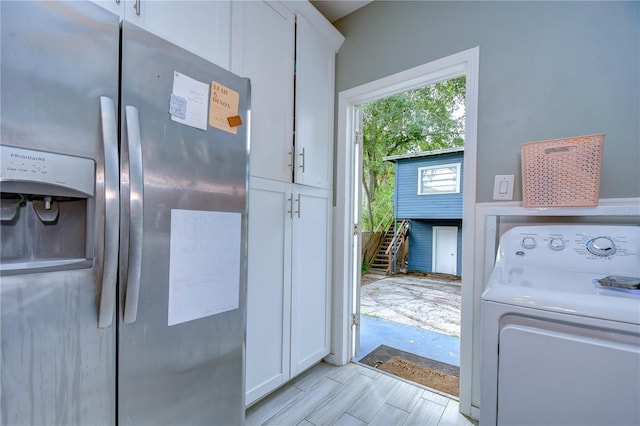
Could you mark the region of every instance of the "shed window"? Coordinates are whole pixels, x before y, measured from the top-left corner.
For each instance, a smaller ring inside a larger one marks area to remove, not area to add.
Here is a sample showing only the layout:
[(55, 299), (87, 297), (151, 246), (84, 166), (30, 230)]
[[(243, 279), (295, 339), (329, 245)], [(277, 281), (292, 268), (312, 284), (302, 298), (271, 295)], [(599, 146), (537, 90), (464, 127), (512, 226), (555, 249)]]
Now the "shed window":
[(460, 173), (461, 163), (452, 163), (433, 166), (421, 167), (418, 170), (418, 195), (460, 193)]

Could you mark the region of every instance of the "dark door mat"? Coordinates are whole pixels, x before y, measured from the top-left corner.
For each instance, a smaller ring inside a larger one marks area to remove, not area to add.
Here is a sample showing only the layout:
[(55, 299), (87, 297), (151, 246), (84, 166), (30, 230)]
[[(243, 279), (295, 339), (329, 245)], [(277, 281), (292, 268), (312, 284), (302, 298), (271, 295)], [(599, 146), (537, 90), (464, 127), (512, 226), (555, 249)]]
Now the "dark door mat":
[(395, 375), (456, 396), (458, 395), (459, 377), (459, 367), (423, 357), (384, 345), (380, 346), (358, 362), (377, 368)]

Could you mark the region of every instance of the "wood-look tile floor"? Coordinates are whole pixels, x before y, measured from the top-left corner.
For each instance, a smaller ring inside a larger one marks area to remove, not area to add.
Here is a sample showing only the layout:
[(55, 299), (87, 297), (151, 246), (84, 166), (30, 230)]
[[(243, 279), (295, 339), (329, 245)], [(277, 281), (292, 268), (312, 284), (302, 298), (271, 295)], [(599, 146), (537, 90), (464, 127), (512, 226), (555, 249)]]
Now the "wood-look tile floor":
[(476, 422), (460, 414), (458, 401), (359, 364), (352, 363), (339, 367), (322, 362), (291, 382), (248, 409), (246, 413), (246, 425), (318, 426), (323, 425), (382, 425), (386, 426), (407, 425), (478, 425)]

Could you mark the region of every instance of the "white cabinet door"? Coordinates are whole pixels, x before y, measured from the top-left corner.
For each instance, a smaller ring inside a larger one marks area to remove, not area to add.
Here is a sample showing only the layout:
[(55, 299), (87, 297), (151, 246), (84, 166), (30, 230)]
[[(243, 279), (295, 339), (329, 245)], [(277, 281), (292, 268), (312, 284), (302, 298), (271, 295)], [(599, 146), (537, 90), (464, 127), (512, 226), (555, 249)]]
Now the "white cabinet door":
[(319, 361), (330, 352), (330, 294), (331, 191), (258, 178), (251, 177), (249, 195), (249, 226), (246, 373), (246, 405), (251, 404)]
[(94, 3), (104, 8), (121, 17), (125, 16), (124, 15), (124, 1), (108, 0), (90, 0)]
[(292, 234), (292, 297), (291, 320), (291, 373), (292, 377), (319, 361), (330, 352), (330, 308), (331, 300), (330, 269), (331, 247), (331, 218), (332, 202), (331, 191), (294, 185), (294, 214)]
[(261, 179), (251, 178), (249, 194), (248, 279), (247, 314), (246, 361), (246, 403), (250, 404), (287, 381), (290, 377), (289, 366), (290, 341), (289, 337), (290, 319), (290, 297), (291, 275), (290, 257), (291, 247), (291, 184)]
[[(275, 2), (251, 1), (232, 3), (231, 72), (251, 78), (252, 96), (249, 225), (249, 265), (247, 314), (246, 401), (248, 406), (319, 361), (330, 352), (330, 258), (332, 197), (330, 189), (333, 160), (333, 79), (335, 47), (331, 48), (326, 35), (319, 32), (296, 13), (311, 13), (315, 25), (330, 33), (332, 28), (308, 2)], [(294, 155), (294, 100), (298, 116), (295, 128), (303, 135), (296, 138), (296, 154), (304, 154), (304, 168), (302, 155)], [(301, 185), (293, 184), (294, 176)], [(294, 71), (296, 89), (294, 98)]]
[(290, 183), (292, 179), (293, 119), (294, 49), (295, 15), (278, 3), (268, 3), (261, 1), (233, 2), (232, 67), (233, 72), (251, 79), (252, 101), (250, 175)]
[(226, 69), (230, 67), (231, 0), (212, 1), (184, 0), (169, 0), (165, 1), (149, 0), (121, 0), (117, 2), (113, 0), (95, 0), (94, 2), (115, 13), (124, 19)]
[[(142, 1), (140, 17), (143, 21), (138, 25), (226, 69), (230, 68), (231, 1), (178, 1)], [(125, 3), (134, 3), (129, 0)], [(128, 10), (127, 4), (124, 10)]]
[(334, 71), (335, 51), (322, 35), (299, 14), (296, 21), (296, 67), (295, 122), (295, 183), (321, 188), (329, 188), (332, 180), (333, 150)]

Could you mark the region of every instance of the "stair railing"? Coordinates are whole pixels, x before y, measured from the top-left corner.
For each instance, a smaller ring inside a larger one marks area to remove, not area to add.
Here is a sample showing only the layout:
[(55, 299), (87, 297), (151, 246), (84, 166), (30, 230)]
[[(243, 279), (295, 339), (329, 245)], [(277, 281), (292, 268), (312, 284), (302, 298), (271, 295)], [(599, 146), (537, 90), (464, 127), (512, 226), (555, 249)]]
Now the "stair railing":
[[(389, 275), (395, 274), (394, 264), (395, 265), (394, 259), (397, 260), (397, 253), (401, 252), (401, 264), (404, 264), (404, 246), (408, 229), (409, 220), (403, 219), (395, 231), (395, 234), (391, 242), (384, 253), (387, 260), (387, 267), (386, 274)], [(393, 232), (390, 226), (386, 233)]]
[(365, 244), (362, 245), (362, 258), (364, 263), (369, 267), (377, 255), (390, 229), (393, 233), (393, 229), (389, 227), (393, 222), (393, 205), (387, 211), (382, 219), (378, 224)]
[(407, 242), (407, 237), (409, 225), (409, 221), (403, 219), (396, 233), (396, 239), (397, 243), (396, 246), (395, 255), (396, 261), (393, 263), (396, 265), (400, 265), (404, 266), (406, 258), (405, 253), (405, 246)]
[(382, 232), (382, 230), (388, 231), (389, 227), (389, 226), (393, 221), (393, 206), (391, 206), (387, 211), (384, 216), (375, 229), (374, 232)]

